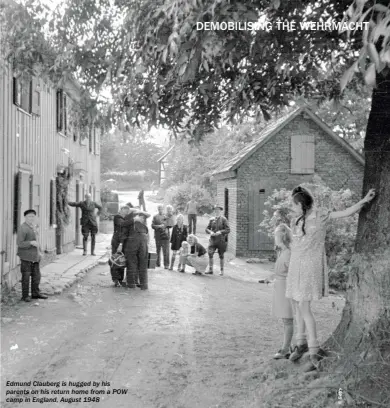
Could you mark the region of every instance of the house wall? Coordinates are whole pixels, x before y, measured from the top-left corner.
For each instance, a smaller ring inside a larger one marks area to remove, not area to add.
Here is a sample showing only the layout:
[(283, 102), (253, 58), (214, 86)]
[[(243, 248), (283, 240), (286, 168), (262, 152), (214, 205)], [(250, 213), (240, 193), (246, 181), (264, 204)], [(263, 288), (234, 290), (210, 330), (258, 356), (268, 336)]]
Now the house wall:
[[(253, 185), (264, 187), (266, 196), (271, 194), (274, 189), (286, 188), (291, 189), (300, 183), (313, 181), (313, 175), (307, 175), (291, 174), (290, 168), (291, 152), (290, 136), (298, 134), (308, 134), (315, 135), (315, 174), (320, 177), (326, 185), (335, 190), (349, 188), (354, 192), (356, 198), (360, 198), (362, 190), (364, 168), (360, 163), (326, 133), (315, 123), (315, 122), (300, 115), (288, 124), (242, 164), (237, 170), (237, 207), (236, 256), (257, 257), (267, 254), (259, 250), (248, 250), (248, 230), (250, 222), (248, 195)], [(227, 182), (221, 179), (218, 183), (218, 192)]]
[[(13, 104), (13, 75), (9, 65), (7, 70), (0, 73), (0, 193), (0, 243), (1, 257), (0, 261), (2, 286), (12, 287), (19, 279), (19, 269), (20, 261), (17, 255), (16, 235), (14, 231), (15, 205), (15, 181), (19, 172), (23, 170), (27, 175), (31, 175), (34, 187), (31, 195), (24, 190), (23, 194), (24, 200), (21, 204), (22, 213), (30, 207), (30, 199), (39, 209), (39, 218), (41, 246), (45, 253), (44, 264), (56, 258), (56, 230), (50, 223), (50, 181), (56, 178), (58, 165), (67, 166), (69, 156), (73, 158), (77, 167), (83, 168), (86, 172), (81, 182), (87, 190), (90, 185), (94, 186), (96, 191), (96, 200), (100, 201), (100, 161), (99, 150), (90, 154), (88, 146), (81, 146), (79, 140), (75, 142), (73, 137), (59, 134), (56, 127), (56, 90), (40, 83), (40, 97), (41, 103), (40, 116), (28, 114)], [(75, 220), (75, 209), (71, 208), (72, 221), (63, 234), (63, 252), (73, 250), (76, 237)], [(71, 181), (69, 200), (75, 199), (76, 180), (81, 178), (79, 174)], [(69, 149), (69, 155), (63, 153), (62, 148)], [(20, 223), (25, 222), (22, 215)]]
[[(218, 183), (217, 188), (217, 204), (224, 206), (224, 192), (226, 187), (229, 192), (229, 201), (228, 218), (229, 224), (231, 231), (228, 238), (228, 251), (232, 253), (236, 253), (237, 245), (237, 194), (237, 180), (233, 178), (229, 179), (225, 179), (223, 183)], [(226, 214), (225, 210), (224, 212), (225, 216)]]

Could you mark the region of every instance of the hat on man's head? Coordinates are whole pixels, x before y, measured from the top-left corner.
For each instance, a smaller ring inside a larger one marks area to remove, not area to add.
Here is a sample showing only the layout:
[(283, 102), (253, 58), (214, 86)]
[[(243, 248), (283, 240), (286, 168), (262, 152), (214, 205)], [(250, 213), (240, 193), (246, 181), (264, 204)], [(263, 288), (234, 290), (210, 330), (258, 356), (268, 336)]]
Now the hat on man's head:
[(221, 210), (223, 210), (223, 207), (217, 204), (214, 206), (214, 209), (219, 208)]
[(26, 216), (31, 213), (34, 213), (32, 214), (36, 215), (36, 211), (33, 209), (29, 209), (24, 212), (24, 216)]

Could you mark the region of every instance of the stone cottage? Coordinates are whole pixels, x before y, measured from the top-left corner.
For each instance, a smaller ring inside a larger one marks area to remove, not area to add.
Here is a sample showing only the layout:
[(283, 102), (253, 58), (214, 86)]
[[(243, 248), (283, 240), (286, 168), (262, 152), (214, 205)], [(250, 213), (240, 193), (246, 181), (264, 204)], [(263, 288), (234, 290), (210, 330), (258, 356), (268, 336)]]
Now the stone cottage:
[(264, 204), (267, 198), (276, 189), (286, 188), (290, 189), (299, 184), (312, 181), (315, 175), (319, 176), (326, 185), (335, 190), (348, 188), (360, 197), (363, 183), (364, 158), (343, 139), (336, 134), (315, 114), (306, 107), (299, 107), (266, 127), (257, 139), (212, 174), (217, 186), (218, 202), (222, 204), (231, 227), (229, 238), (228, 250), (237, 256), (256, 257), (264, 255), (273, 249), (273, 241), (264, 233), (258, 231), (263, 218)]

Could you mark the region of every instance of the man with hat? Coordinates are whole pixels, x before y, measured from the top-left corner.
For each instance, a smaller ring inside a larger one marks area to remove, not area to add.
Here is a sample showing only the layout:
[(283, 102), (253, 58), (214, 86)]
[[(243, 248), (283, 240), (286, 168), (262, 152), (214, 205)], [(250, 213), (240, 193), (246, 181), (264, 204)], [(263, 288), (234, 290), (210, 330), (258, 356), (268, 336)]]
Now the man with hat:
[(223, 211), (223, 207), (215, 204), (215, 217), (210, 219), (209, 223), (206, 229), (206, 234), (211, 234), (208, 247), (209, 265), (209, 271), (205, 273), (208, 274), (213, 275), (213, 257), (216, 250), (218, 250), (220, 261), (220, 275), (223, 276), (224, 272), (224, 253), (226, 252), (228, 235), (230, 233), (230, 229), (228, 221), (221, 213)]
[(81, 224), (81, 230), (83, 237), (83, 255), (86, 256), (87, 254), (87, 247), (88, 237), (91, 233), (91, 255), (95, 256), (95, 244), (96, 236), (98, 229), (95, 211), (96, 207), (100, 211), (102, 211), (102, 207), (91, 199), (92, 198), (91, 194), (85, 194), (85, 201), (75, 202), (68, 202), (68, 206), (76, 207), (80, 208), (82, 213), (80, 222)]
[[(39, 243), (38, 226), (36, 223), (36, 211), (32, 209), (24, 211), (25, 222), (19, 227), (17, 235), (17, 243), (18, 249), (17, 254), (21, 260), (22, 286), (22, 301), (31, 302), (31, 299), (47, 299), (47, 296), (41, 293), (40, 294), (39, 285), (41, 277), (39, 263), (41, 259), (41, 251)], [(31, 290), (32, 296), (29, 298), (30, 280), (31, 276)]]

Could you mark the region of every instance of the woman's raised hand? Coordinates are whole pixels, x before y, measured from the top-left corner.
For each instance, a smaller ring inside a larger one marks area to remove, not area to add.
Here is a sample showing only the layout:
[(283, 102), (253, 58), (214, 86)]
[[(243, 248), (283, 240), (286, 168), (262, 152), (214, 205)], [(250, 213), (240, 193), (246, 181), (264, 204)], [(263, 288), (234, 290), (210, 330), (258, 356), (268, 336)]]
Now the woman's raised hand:
[(363, 200), (367, 203), (368, 203), (375, 197), (376, 193), (375, 194), (375, 189), (370, 189), (366, 196), (365, 196)]

